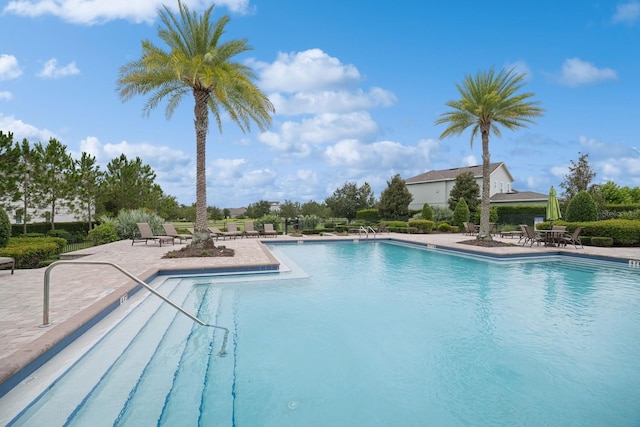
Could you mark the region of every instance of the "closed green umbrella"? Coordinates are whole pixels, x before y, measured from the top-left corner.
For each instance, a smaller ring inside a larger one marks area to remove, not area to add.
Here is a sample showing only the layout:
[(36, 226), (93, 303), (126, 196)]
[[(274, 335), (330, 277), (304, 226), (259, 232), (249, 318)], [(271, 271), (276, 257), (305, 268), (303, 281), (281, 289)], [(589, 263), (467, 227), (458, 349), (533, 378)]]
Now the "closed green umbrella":
[(550, 221), (552, 225), (554, 223), (552, 222), (561, 218), (561, 213), (557, 197), (556, 192), (553, 186), (552, 186), (549, 193), (546, 208), (546, 219)]

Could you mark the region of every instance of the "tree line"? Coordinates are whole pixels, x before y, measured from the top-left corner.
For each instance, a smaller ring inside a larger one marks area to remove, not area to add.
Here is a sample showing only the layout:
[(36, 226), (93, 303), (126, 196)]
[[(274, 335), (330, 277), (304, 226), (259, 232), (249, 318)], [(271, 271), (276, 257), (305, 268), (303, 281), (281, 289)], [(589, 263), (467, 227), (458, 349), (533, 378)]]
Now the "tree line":
[(122, 209), (133, 209), (144, 207), (166, 216), (178, 207), (175, 197), (166, 195), (155, 181), (156, 173), (138, 157), (132, 160), (123, 154), (111, 160), (103, 171), (97, 163), (95, 157), (83, 151), (79, 159), (73, 159), (66, 146), (53, 137), (45, 144), (38, 142), (32, 145), (26, 138), (19, 142), (13, 140), (13, 133), (0, 131), (0, 206), (22, 218), (26, 231), (26, 223), (30, 221), (30, 215), (42, 213), (54, 230), (56, 213), (59, 208), (66, 208), (87, 222), (92, 223), (96, 213), (115, 215)]

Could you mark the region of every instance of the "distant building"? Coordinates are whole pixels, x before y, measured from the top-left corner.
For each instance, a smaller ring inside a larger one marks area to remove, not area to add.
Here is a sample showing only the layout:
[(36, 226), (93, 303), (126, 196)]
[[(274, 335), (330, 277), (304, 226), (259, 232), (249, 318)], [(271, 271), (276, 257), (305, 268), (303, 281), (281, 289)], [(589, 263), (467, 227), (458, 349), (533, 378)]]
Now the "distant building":
[[(482, 165), (430, 171), (405, 180), (407, 188), (413, 196), (413, 200), (408, 207), (413, 210), (421, 209), (426, 202), (431, 206), (448, 207), (448, 201), (457, 176), (462, 173), (471, 172), (480, 188), (480, 196), (483, 188), (482, 175)], [(512, 188), (513, 178), (504, 162), (490, 163), (490, 187), (489, 191), (492, 204), (511, 205), (533, 204), (538, 205), (546, 203), (547, 195), (533, 192), (518, 192)]]
[(276, 215), (279, 213), (280, 209), (280, 202), (276, 201), (272, 201), (268, 202), (270, 205), (270, 212), (275, 215)]

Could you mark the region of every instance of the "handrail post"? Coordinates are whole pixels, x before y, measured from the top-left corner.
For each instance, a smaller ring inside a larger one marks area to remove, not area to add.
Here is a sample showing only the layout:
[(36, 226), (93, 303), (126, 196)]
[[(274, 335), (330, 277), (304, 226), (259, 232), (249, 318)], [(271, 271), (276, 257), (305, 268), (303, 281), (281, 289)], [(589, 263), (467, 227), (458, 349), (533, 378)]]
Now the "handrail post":
[(106, 261), (84, 261), (62, 260), (54, 262), (47, 267), (44, 274), (44, 290), (43, 313), (43, 323), (39, 327), (46, 327), (50, 326), (49, 320), (50, 278), (50, 272), (56, 266), (62, 264), (82, 264), (109, 265), (115, 268), (148, 290), (148, 291), (157, 296), (200, 325), (225, 330), (222, 348), (218, 354), (220, 356), (227, 354), (225, 350), (229, 331), (227, 328), (215, 325), (208, 324), (186, 310), (165, 296), (131, 273), (114, 263)]

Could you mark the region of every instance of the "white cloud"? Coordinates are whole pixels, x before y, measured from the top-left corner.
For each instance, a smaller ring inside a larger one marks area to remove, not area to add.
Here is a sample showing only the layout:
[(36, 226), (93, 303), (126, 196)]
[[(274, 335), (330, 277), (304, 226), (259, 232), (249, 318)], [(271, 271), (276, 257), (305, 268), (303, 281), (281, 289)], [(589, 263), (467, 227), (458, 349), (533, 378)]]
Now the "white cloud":
[(576, 86), (595, 83), (600, 81), (617, 79), (617, 74), (612, 68), (598, 68), (593, 64), (589, 62), (583, 61), (577, 58), (566, 59), (562, 66), (561, 74), (556, 77), (556, 81), (563, 85), (575, 87)]
[(640, 2), (633, 1), (626, 3), (618, 4), (616, 10), (615, 14), (613, 15), (612, 20), (615, 23), (619, 23), (632, 24), (636, 22), (640, 17)]
[(0, 113), (0, 129), (4, 131), (5, 133), (12, 132), (14, 136), (14, 141), (20, 141), (26, 138), (30, 143), (45, 142), (52, 138), (59, 139), (53, 132), (47, 129), (40, 129), (35, 126), (25, 123), (10, 115), (6, 116)]
[(367, 112), (354, 112), (349, 114), (337, 114), (325, 113), (299, 122), (287, 121), (282, 124), (278, 133), (266, 132), (259, 136), (259, 140), (277, 151), (288, 152), (302, 157), (310, 154), (312, 145), (321, 144), (342, 139), (359, 138), (378, 132), (378, 127)]
[(333, 167), (357, 169), (360, 170), (405, 170), (410, 163), (412, 165), (417, 163), (422, 164), (429, 161), (428, 155), (429, 151), (424, 149), (424, 146), (406, 146), (396, 142), (390, 141), (382, 141), (369, 144), (365, 144), (355, 139), (346, 139), (326, 148), (324, 154), (328, 164)]
[(279, 53), (275, 62), (269, 64), (262, 62), (252, 62), (252, 66), (260, 73), (260, 87), (267, 92), (276, 92), (293, 93), (301, 91), (319, 91), (329, 88), (352, 87), (362, 80), (360, 74), (355, 66), (342, 64), (338, 59), (330, 56), (319, 49), (312, 49), (301, 52), (293, 53)]
[(282, 115), (315, 114), (328, 113), (326, 112), (340, 113), (373, 108), (379, 106), (389, 106), (395, 104), (397, 100), (393, 93), (380, 88), (373, 87), (367, 94), (363, 90), (350, 91), (332, 91), (328, 90), (315, 92), (298, 92), (290, 96), (278, 93), (270, 95), (269, 97), (275, 108), (277, 114)]
[(23, 73), (19, 66), (18, 61), (16, 57), (12, 55), (2, 54), (0, 57), (0, 81), (13, 79), (18, 77)]
[(477, 158), (473, 155), (469, 155), (465, 157), (462, 160), (461, 164), (464, 166), (475, 166), (479, 165)]
[(0, 91), (0, 100), (11, 100), (13, 97), (12, 93), (8, 91)]
[(38, 75), (39, 77), (47, 79), (56, 79), (79, 74), (80, 72), (74, 61), (64, 66), (58, 66), (57, 61), (54, 57), (45, 63), (41, 71)]
[[(4, 13), (11, 13), (22, 16), (33, 17), (48, 15), (56, 16), (67, 22), (90, 25), (120, 19), (136, 22), (153, 22), (157, 15), (157, 11), (165, 2), (160, 0), (39, 0), (11, 0), (4, 9)], [(250, 11), (249, 0), (219, 0), (215, 2), (216, 7), (224, 7), (236, 13), (246, 13)], [(183, 0), (184, 4), (194, 11), (210, 6), (211, 2), (203, 0)], [(170, 2), (169, 7), (175, 10), (177, 2)]]

